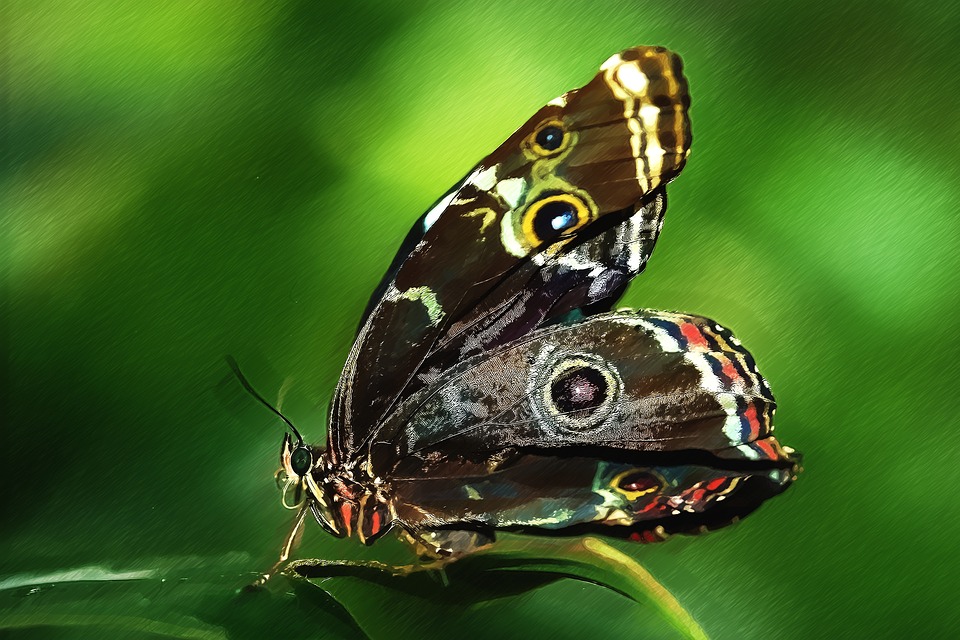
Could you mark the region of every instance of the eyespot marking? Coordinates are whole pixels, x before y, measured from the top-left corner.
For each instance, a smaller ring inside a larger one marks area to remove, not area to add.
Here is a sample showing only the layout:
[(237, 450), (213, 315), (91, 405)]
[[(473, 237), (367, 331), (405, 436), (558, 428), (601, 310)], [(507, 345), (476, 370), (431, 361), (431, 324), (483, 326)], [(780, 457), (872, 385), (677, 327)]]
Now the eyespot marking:
[(550, 119), (542, 122), (536, 126), (532, 133), (525, 138), (521, 144), (521, 148), (530, 160), (538, 160), (558, 156), (567, 150), (573, 142), (573, 136), (567, 131), (565, 123), (559, 119)]
[(534, 140), (537, 150), (543, 150), (545, 156), (559, 150), (564, 143), (566, 138), (566, 134), (562, 127), (555, 124), (549, 124), (535, 133)]
[(576, 367), (557, 376), (552, 382), (550, 388), (550, 395), (553, 405), (561, 412), (567, 415), (578, 417), (586, 417), (605, 402), (609, 389), (607, 379), (600, 370), (590, 367)]
[(616, 491), (624, 495), (627, 499), (632, 501), (657, 491), (663, 487), (665, 483), (664, 479), (648, 469), (630, 469), (615, 476), (611, 482), (611, 487)]
[(546, 427), (569, 432), (585, 432), (597, 427), (609, 416), (615, 407), (623, 386), (619, 374), (613, 365), (600, 356), (588, 353), (554, 352), (553, 348), (545, 348), (537, 359), (537, 363), (531, 370), (532, 376), (527, 389), (534, 411)]
[(554, 193), (541, 198), (530, 204), (523, 215), (522, 229), (529, 246), (535, 247), (567, 237), (592, 220), (593, 214), (586, 202), (576, 195), (568, 193)]

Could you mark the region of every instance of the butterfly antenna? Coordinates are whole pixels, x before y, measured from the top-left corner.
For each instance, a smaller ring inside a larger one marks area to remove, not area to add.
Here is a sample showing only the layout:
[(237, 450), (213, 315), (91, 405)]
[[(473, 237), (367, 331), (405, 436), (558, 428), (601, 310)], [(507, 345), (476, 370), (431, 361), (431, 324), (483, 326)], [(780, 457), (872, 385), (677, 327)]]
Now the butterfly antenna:
[(228, 365), (247, 392), (251, 395), (272, 412), (284, 421), (298, 440), (298, 446), (302, 446), (304, 442), (302, 436), (290, 420), (284, 416), (281, 412), (272, 405), (257, 392), (248, 381), (240, 370), (239, 366), (233, 357), (228, 355), (225, 359)]

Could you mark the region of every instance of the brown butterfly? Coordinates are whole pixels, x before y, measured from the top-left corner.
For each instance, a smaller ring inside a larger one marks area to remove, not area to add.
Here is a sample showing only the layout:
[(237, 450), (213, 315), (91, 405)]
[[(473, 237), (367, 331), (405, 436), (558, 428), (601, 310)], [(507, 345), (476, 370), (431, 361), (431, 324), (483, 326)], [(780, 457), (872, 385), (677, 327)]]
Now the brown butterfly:
[(795, 477), (798, 459), (772, 436), (775, 401), (751, 355), (727, 329), (704, 317), (654, 311), (609, 311), (631, 280), (643, 270), (658, 237), (666, 207), (666, 185), (681, 172), (690, 150), (689, 96), (679, 56), (659, 47), (636, 47), (609, 58), (590, 82), (547, 103), (416, 222), (371, 299), (343, 371), (330, 412), (326, 448), (307, 445), (292, 426), (282, 446), (280, 480), (299, 513), (282, 555), (284, 560), (308, 512), (333, 536), (356, 536), (366, 544), (395, 529), (425, 553), (454, 558), (494, 540), (496, 530), (557, 534), (593, 533), (649, 541), (729, 524), (785, 489)]

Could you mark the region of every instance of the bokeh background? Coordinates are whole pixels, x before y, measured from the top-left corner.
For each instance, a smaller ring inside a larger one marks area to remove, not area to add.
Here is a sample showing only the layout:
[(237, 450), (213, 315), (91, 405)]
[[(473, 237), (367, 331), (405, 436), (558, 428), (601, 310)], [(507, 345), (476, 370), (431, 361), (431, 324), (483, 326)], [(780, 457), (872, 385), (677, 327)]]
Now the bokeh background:
[[(778, 435), (805, 454), (805, 471), (793, 488), (738, 525), (714, 534), (655, 545), (617, 545), (645, 564), (715, 638), (956, 637), (960, 520), (957, 421), (960, 150), (960, 10), (950, 2), (636, 2), (330, 3), (314, 0), (152, 2), (13, 0), (3, 7), (4, 88), (2, 193), (5, 353), (0, 580), (91, 567), (109, 574), (177, 563), (250, 572), (269, 565), (289, 522), (272, 481), (282, 430), (230, 380), (222, 355), (234, 354), (263, 393), (272, 398), (287, 380), (284, 409), (313, 441), (323, 441), (325, 410), (366, 300), (410, 225), (424, 209), (545, 101), (588, 80), (608, 55), (635, 44), (662, 44), (682, 54), (691, 86), (694, 145), (686, 171), (671, 187), (666, 225), (649, 267), (627, 292), (624, 305), (705, 313), (732, 327), (755, 354), (779, 398)], [(373, 638), (417, 637), (428, 629), (443, 637), (676, 637), (657, 615), (598, 587), (568, 581), (457, 613), (346, 580), (342, 599)], [(329, 538), (311, 524), (303, 552), (329, 558), (389, 558), (400, 551), (385, 541), (370, 549)], [(277, 637), (334, 634), (302, 617), (274, 629)], [(74, 636), (52, 626), (22, 632), (23, 637)]]

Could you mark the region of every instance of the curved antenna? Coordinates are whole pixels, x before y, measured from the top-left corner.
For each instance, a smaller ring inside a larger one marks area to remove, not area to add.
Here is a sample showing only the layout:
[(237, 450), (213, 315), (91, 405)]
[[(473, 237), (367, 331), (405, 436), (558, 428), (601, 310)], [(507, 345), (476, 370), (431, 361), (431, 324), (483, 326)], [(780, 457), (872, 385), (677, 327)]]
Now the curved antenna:
[(225, 360), (235, 375), (248, 393), (249, 393), (262, 404), (284, 421), (298, 440), (298, 446), (303, 446), (304, 441), (301, 435), (291, 421), (265, 399), (255, 390), (242, 373), (235, 359), (231, 355), (226, 355)]

